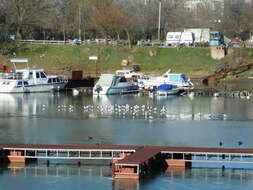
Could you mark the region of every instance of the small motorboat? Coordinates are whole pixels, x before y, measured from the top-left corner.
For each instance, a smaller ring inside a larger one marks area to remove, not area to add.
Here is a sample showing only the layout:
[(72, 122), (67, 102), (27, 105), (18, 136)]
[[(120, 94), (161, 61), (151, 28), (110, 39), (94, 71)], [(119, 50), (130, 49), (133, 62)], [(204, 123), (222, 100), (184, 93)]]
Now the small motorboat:
[(146, 79), (142, 79), (138, 80), (139, 86), (146, 89), (152, 89), (153, 87), (157, 87), (156, 88), (160, 85), (165, 84), (170, 84), (178, 86), (178, 87), (186, 89), (194, 87), (193, 86), (193, 84), (188, 77), (184, 74), (170, 73), (170, 71), (168, 71), (161, 76), (157, 77), (153, 77), (151, 76)]
[(101, 74), (101, 75), (98, 81), (95, 85), (93, 89), (93, 95), (103, 95), (122, 94), (133, 93), (137, 93), (139, 88), (138, 85), (137, 85), (132, 82), (128, 82), (124, 76), (122, 76), (114, 74)]

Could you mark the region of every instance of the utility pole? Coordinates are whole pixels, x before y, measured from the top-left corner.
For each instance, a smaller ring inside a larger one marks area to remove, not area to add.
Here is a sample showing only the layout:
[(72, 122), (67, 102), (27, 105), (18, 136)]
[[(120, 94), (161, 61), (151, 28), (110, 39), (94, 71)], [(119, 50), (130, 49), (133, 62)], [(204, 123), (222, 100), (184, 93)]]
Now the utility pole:
[(161, 0), (159, 0), (159, 12), (158, 25), (158, 40), (160, 41), (161, 27), (161, 3), (162, 5)]
[(79, 31), (78, 29), (79, 33), (79, 40), (81, 40), (81, 11), (80, 2), (78, 8), (79, 6), (79, 11), (78, 9), (79, 13), (78, 11), (79, 17)]

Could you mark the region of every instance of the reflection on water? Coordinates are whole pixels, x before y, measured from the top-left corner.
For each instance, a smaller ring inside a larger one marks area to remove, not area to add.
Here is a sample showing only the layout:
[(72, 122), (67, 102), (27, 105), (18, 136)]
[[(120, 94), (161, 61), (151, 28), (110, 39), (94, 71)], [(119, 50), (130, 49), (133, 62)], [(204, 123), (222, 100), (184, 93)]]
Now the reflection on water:
[(2, 117), (5, 116), (30, 116), (35, 115), (43, 111), (44, 111), (45, 106), (58, 104), (60, 100), (64, 98), (64, 94), (53, 94), (43, 93), (37, 94), (33, 93), (31, 94), (0, 94), (0, 114)]
[(193, 180), (201, 177), (202, 178), (208, 179), (209, 178), (218, 179), (222, 178), (227, 180), (230, 181), (233, 179), (239, 180), (241, 183), (246, 180), (251, 180), (253, 184), (253, 171), (251, 170), (230, 169), (223, 170), (219, 169), (205, 169), (207, 168), (199, 169), (194, 169), (196, 168), (189, 169), (171, 168), (173, 169), (168, 168), (168, 169), (164, 174), (164, 176), (174, 179), (185, 179), (189, 178), (193, 179)]
[[(138, 144), (157, 145), (192, 146), (207, 146), (218, 147), (221, 140), (224, 147), (237, 147), (239, 141), (244, 142), (239, 146), (244, 147), (253, 146), (253, 142), (248, 134), (253, 132), (252, 126), (253, 112), (252, 108), (253, 104), (253, 100), (225, 98), (201, 97), (189, 98), (188, 96), (182, 97), (175, 96), (159, 98), (152, 98), (145, 96), (132, 95), (118, 96), (102, 96), (98, 97), (86, 96), (73, 96), (70, 94), (59, 93), (54, 94), (47, 93), (43, 94), (0, 94), (0, 143), (23, 143), (54, 144), (125, 144), (134, 145)], [(208, 135), (204, 134), (208, 131)]]
[[(61, 189), (78, 188), (82, 187), (84, 189), (99, 189), (127, 190), (162, 189), (251, 189), (253, 182), (253, 170), (236, 170), (202, 169), (169, 169), (163, 173), (155, 177), (147, 178), (139, 181), (131, 179), (115, 179), (111, 178), (111, 167), (81, 166), (66, 165), (62, 166), (54, 165), (50, 167), (47, 167), (43, 165), (34, 165), (27, 166), (13, 165), (0, 169), (0, 175), (3, 180), (9, 180), (8, 183), (4, 183), (1, 179), (0, 186), (6, 189), (17, 188), (21, 183), (31, 185), (25, 189), (30, 189), (34, 188), (34, 185), (38, 185), (35, 189), (46, 189), (50, 188)], [(11, 183), (14, 179), (17, 183)], [(48, 185), (42, 185), (43, 183)]]
[(0, 117), (34, 117), (49, 116), (75, 118), (84, 119), (93, 118), (103, 118), (132, 119), (146, 119), (151, 120), (156, 119), (179, 120), (252, 120), (253, 118), (252, 101), (239, 99), (210, 97), (196, 97), (192, 99), (188, 97), (177, 97), (175, 96), (151, 98), (131, 95), (121, 96), (93, 96), (95, 97), (83, 96), (75, 97), (64, 94), (17, 94), (13, 95), (9, 94), (0, 94)]
[(221, 80), (215, 83), (211, 83), (207, 86), (203, 84), (201, 80), (193, 80), (193, 82), (195, 86), (195, 88), (214, 88), (220, 90), (230, 90), (234, 91), (239, 90), (247, 90), (251, 91), (252, 89), (252, 79), (237, 79), (231, 80), (221, 79)]
[(51, 164), (49, 168), (45, 165), (28, 165), (26, 166), (22, 163), (12, 163), (7, 166), (8, 172), (10, 172), (12, 176), (13, 175), (35, 176), (47, 176), (45, 177), (52, 176), (64, 176), (68, 177), (73, 175), (78, 176), (94, 176), (107, 177), (111, 177), (111, 168), (107, 167), (84, 166), (66, 165), (59, 165), (55, 164), (55, 165)]

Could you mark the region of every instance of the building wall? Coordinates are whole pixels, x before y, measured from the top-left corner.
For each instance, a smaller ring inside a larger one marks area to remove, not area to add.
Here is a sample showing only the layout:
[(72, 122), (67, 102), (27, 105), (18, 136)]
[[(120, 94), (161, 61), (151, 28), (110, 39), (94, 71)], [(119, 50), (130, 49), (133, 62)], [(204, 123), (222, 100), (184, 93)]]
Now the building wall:
[(224, 9), (224, 0), (185, 0), (185, 8), (191, 11), (194, 11), (200, 7), (200, 6), (205, 5), (209, 5), (213, 10), (220, 9)]

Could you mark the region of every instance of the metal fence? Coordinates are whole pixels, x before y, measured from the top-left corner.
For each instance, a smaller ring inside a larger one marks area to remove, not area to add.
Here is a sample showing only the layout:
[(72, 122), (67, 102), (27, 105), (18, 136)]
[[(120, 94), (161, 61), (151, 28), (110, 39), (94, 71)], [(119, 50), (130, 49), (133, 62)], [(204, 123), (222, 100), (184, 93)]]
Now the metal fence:
[(78, 40), (61, 40), (63, 41), (57, 40), (18, 40), (16, 41), (21, 43), (38, 44), (62, 44), (67, 45), (65, 44), (72, 45), (108, 45), (127, 45), (129, 44), (128, 41), (124, 41), (122, 40), (118, 41), (112, 40), (107, 40), (107, 41), (104, 39), (96, 39), (92, 40), (86, 40), (82, 41)]
[[(27, 40), (18, 40), (16, 41), (21, 43), (36, 44), (50, 44), (69, 45), (129, 45), (129, 42), (126, 40), (115, 40), (107, 39), (109, 40), (103, 39), (90, 39), (82, 41), (75, 39), (73, 40)], [(181, 47), (185, 45), (173, 44), (175, 45), (170, 45), (165, 41), (155, 41), (143, 40), (139, 40), (141, 41), (137, 41), (136, 45), (141, 46), (151, 46), (170, 47)], [(196, 43), (188, 47), (208, 47), (209, 45), (210, 44), (202, 43)], [(253, 48), (253, 42), (245, 42), (244, 45), (239, 45), (238, 47), (242, 47)], [(237, 46), (232, 45), (232, 47), (237, 47)], [(189, 46), (184, 46), (187, 47)]]

